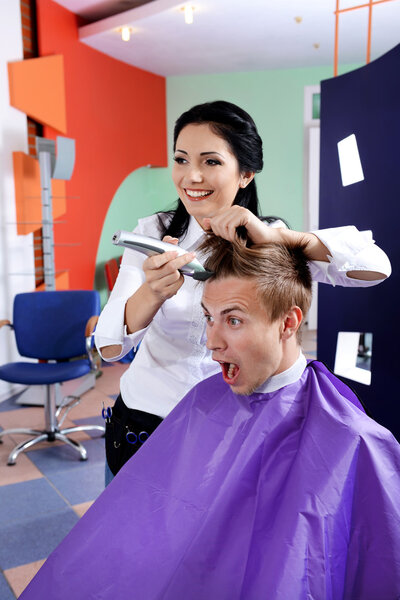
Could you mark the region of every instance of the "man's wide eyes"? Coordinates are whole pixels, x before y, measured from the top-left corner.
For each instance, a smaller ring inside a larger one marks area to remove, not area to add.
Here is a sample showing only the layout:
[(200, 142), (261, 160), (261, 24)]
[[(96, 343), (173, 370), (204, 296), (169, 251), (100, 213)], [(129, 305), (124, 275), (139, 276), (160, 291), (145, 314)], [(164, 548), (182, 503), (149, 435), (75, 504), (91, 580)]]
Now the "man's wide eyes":
[(240, 319), (232, 317), (229, 318), (229, 323), (234, 326), (239, 325), (241, 323)]
[[(237, 326), (241, 324), (243, 322), (239, 319), (234, 317), (228, 317), (227, 322), (229, 325), (233, 326)], [(207, 324), (208, 323), (212, 323), (213, 321), (212, 315), (204, 314), (204, 318)]]

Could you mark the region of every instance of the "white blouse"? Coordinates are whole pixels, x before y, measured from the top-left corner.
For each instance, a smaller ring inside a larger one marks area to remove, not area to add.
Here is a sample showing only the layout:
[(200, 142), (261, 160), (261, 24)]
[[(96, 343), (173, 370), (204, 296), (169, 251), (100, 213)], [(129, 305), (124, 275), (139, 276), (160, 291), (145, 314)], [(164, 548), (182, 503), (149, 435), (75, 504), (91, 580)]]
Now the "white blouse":
[[(122, 398), (127, 407), (158, 415), (163, 418), (169, 413), (192, 387), (200, 381), (220, 371), (219, 365), (212, 360), (210, 351), (206, 349), (205, 322), (201, 306), (202, 284), (186, 276), (178, 293), (164, 303), (147, 327), (132, 334), (127, 334), (124, 318), (126, 300), (146, 281), (142, 267), (146, 256), (138, 252), (125, 249), (118, 277), (108, 301), (99, 318), (95, 334), (95, 342), (99, 352), (102, 346), (122, 344), (121, 354), (111, 359), (104, 359), (110, 362), (119, 360), (128, 352), (142, 342), (133, 361), (121, 379), (120, 386)], [(345, 272), (353, 270), (377, 271), (387, 276), (391, 273), (390, 263), (384, 252), (374, 244), (371, 231), (359, 232), (353, 225), (314, 232), (330, 251), (329, 262), (310, 261), (311, 274), (315, 281), (350, 287), (367, 287), (378, 284), (382, 280), (366, 281), (348, 278)], [(195, 219), (191, 217), (187, 234), (179, 245), (188, 251), (194, 251), (199, 245), (204, 233)], [(158, 215), (153, 215), (140, 220), (134, 232), (159, 238)], [(280, 222), (275, 222), (272, 226), (285, 226)], [(200, 263), (202, 256), (197, 253)]]

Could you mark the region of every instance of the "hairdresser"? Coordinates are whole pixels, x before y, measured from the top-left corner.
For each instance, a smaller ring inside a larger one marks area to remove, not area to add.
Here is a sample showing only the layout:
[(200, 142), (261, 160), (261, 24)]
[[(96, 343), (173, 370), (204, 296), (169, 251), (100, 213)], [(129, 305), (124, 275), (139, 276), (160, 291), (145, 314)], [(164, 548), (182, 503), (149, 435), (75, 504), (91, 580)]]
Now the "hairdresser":
[(174, 251), (147, 258), (143, 254), (125, 249), (118, 277), (107, 304), (100, 315), (95, 337), (96, 345), (105, 361), (117, 361), (141, 342), (137, 355), (121, 379), (119, 395), (112, 410), (112, 417), (106, 425), (106, 484), (136, 451), (185, 394), (198, 382), (220, 371), (205, 345), (205, 324), (200, 303), (203, 288), (190, 277), (182, 275), (178, 269), (193, 259), (207, 229), (229, 240), (234, 239), (238, 225), (244, 227), (254, 244), (301, 239), (307, 242), (306, 250), (314, 280), (337, 285), (367, 287), (383, 281), (391, 272), (389, 259), (374, 243), (371, 232), (360, 232), (353, 226), (323, 230), (313, 233), (302, 233), (289, 230), (281, 220), (271, 218), (261, 220), (254, 176), (263, 168), (262, 141), (251, 116), (236, 105), (222, 100), (196, 106), (181, 115), (176, 122), (174, 132), (174, 164), (172, 175), (179, 197), (175, 210), (159, 213), (139, 220), (135, 232), (178, 244), (188, 252), (179, 258)]

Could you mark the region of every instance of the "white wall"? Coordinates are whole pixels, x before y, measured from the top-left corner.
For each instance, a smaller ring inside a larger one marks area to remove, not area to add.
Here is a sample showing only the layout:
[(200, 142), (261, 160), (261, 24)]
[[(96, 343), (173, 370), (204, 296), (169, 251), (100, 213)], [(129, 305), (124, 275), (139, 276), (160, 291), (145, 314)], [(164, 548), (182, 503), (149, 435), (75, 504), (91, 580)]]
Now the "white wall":
[[(20, 6), (20, 0), (2, 0), (0, 4), (0, 164), (0, 319), (12, 319), (12, 303), (16, 293), (33, 290), (35, 286), (34, 274), (33, 239), (32, 233), (26, 236), (17, 236), (14, 183), (12, 160), (12, 151), (27, 151), (27, 124), (26, 115), (10, 106), (7, 63), (23, 59)], [(13, 333), (5, 327), (0, 330), (0, 365), (19, 358), (15, 347)], [(0, 401), (9, 396), (15, 388), (0, 380)]]

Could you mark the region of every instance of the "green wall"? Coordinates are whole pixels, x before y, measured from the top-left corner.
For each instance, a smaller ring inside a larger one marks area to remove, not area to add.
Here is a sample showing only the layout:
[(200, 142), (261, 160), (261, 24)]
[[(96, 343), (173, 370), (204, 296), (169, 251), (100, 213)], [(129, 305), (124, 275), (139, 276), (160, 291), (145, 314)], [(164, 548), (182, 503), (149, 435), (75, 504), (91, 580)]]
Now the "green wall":
[(144, 167), (132, 172), (121, 184), (115, 194), (109, 207), (103, 227), (96, 260), (95, 288), (100, 292), (102, 307), (106, 303), (108, 295), (104, 271), (105, 262), (113, 257), (117, 258), (122, 255), (123, 249), (112, 244), (111, 240), (114, 233), (120, 229), (133, 230), (137, 223), (138, 219), (163, 209), (172, 207), (176, 196), (175, 188), (169, 176), (169, 169), (161, 168), (150, 168)]
[[(184, 111), (198, 103), (220, 99), (234, 102), (249, 112), (255, 121), (264, 144), (264, 169), (256, 178), (263, 215), (278, 215), (287, 220), (292, 228), (301, 230), (303, 222), (303, 109), (304, 87), (317, 84), (323, 79), (332, 77), (333, 68), (329, 66), (308, 68), (208, 75), (180, 76), (167, 78), (167, 108), (169, 157), (172, 157), (172, 133), (175, 120)], [(118, 229), (133, 229), (138, 218), (171, 206), (177, 196), (171, 180), (170, 166), (166, 169), (139, 169), (128, 176), (116, 192), (106, 218), (98, 250), (95, 287), (102, 292), (102, 303), (106, 300), (104, 272), (104, 262), (119, 253), (110, 241), (113, 232)], [(354, 66), (342, 67), (341, 73), (351, 70)]]

